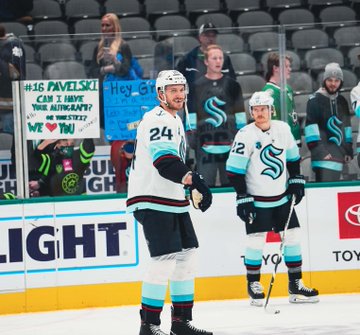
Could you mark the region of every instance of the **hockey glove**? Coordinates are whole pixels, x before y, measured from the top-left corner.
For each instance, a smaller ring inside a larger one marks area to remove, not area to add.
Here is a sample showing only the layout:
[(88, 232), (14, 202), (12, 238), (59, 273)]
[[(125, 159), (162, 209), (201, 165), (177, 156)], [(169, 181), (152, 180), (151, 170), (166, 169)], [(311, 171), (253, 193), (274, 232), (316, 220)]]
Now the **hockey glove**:
[(250, 224), (252, 223), (256, 216), (256, 212), (254, 204), (254, 199), (252, 196), (248, 195), (237, 195), (237, 201), (236, 199), (237, 207), (237, 214), (245, 223)]
[(193, 204), (195, 208), (199, 209), (203, 212), (204, 212), (211, 206), (212, 202), (212, 196), (211, 192), (209, 188), (206, 184), (202, 176), (196, 172), (192, 172), (192, 184), (190, 187), (190, 196)]
[(295, 196), (295, 205), (299, 204), (305, 194), (304, 188), (305, 184), (305, 180), (303, 175), (296, 175), (293, 177), (288, 179), (288, 188), (287, 193)]

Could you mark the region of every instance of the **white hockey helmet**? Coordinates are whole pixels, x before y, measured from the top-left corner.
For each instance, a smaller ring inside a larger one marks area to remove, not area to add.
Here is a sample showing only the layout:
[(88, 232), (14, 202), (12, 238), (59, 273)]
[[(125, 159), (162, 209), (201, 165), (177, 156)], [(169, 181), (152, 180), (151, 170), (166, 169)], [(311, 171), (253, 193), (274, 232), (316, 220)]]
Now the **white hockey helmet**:
[(255, 106), (268, 106), (270, 114), (271, 113), (272, 113), (274, 106), (274, 100), (270, 94), (269, 92), (263, 91), (258, 91), (260, 92), (255, 92), (251, 97), (249, 101), (249, 109), (251, 116), (252, 114), (252, 108)]
[(163, 93), (165, 92), (165, 87), (169, 85), (185, 85), (185, 93), (188, 94), (188, 85), (186, 79), (183, 75), (183, 74), (176, 70), (164, 70), (159, 73), (157, 78), (156, 81), (156, 92), (158, 93), (159, 91)]

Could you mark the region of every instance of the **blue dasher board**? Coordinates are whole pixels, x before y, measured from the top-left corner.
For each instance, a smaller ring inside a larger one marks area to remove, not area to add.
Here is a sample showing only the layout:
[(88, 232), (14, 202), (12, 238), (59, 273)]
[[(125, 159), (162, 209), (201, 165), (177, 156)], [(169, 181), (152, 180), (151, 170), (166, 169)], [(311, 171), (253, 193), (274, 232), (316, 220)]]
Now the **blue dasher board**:
[(145, 113), (160, 103), (156, 97), (155, 80), (135, 80), (133, 81), (111, 81), (103, 83), (104, 114), (105, 120), (105, 136), (108, 141), (121, 140), (131, 140), (136, 138), (136, 129), (140, 121)]

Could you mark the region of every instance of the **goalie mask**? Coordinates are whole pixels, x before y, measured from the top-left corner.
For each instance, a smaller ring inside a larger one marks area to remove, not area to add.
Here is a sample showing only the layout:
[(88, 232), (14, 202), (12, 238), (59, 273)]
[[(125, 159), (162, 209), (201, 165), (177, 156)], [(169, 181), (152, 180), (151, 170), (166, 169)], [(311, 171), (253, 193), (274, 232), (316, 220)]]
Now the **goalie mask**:
[(267, 91), (261, 91), (259, 92), (255, 92), (252, 96), (249, 101), (249, 110), (252, 117), (253, 117), (253, 115), (252, 110), (254, 106), (268, 106), (270, 114), (270, 117), (274, 107), (274, 100)]
[(185, 87), (185, 100), (186, 102), (186, 97), (189, 92), (188, 85), (186, 79), (179, 71), (173, 70), (164, 70), (159, 73), (157, 78), (156, 81), (156, 90), (158, 97), (159, 100), (167, 105), (166, 98), (163, 101), (159, 96), (159, 92), (161, 92), (165, 97), (165, 90), (166, 86), (173, 85), (184, 85)]

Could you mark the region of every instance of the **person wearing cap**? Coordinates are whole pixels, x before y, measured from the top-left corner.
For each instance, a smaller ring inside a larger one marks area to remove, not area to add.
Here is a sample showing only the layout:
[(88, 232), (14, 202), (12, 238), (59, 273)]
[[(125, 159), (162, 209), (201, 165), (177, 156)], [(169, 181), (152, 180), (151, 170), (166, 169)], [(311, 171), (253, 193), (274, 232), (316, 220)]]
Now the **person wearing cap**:
[(341, 175), (345, 164), (351, 161), (353, 156), (352, 139), (352, 130), (350, 120), (350, 113), (348, 104), (345, 98), (339, 92), (343, 83), (343, 73), (338, 63), (328, 63), (325, 68), (322, 87), (310, 96), (307, 104), (305, 130), (305, 141), (311, 152), (311, 165), (314, 172), (316, 182), (326, 182), (337, 181), (341, 179)]
[[(199, 35), (198, 37), (200, 45), (194, 48), (186, 54), (181, 58), (179, 60), (175, 68), (184, 75), (189, 85), (193, 83), (197, 79), (204, 75), (207, 70), (204, 60), (205, 58), (204, 53), (207, 47), (212, 44), (216, 44), (216, 40), (218, 31), (213, 23), (209, 22), (204, 24), (200, 26), (199, 31)], [(236, 79), (236, 75), (230, 58), (228, 55), (224, 55), (224, 61), (222, 69), (222, 73), (225, 75), (229, 75), (231, 78)]]

